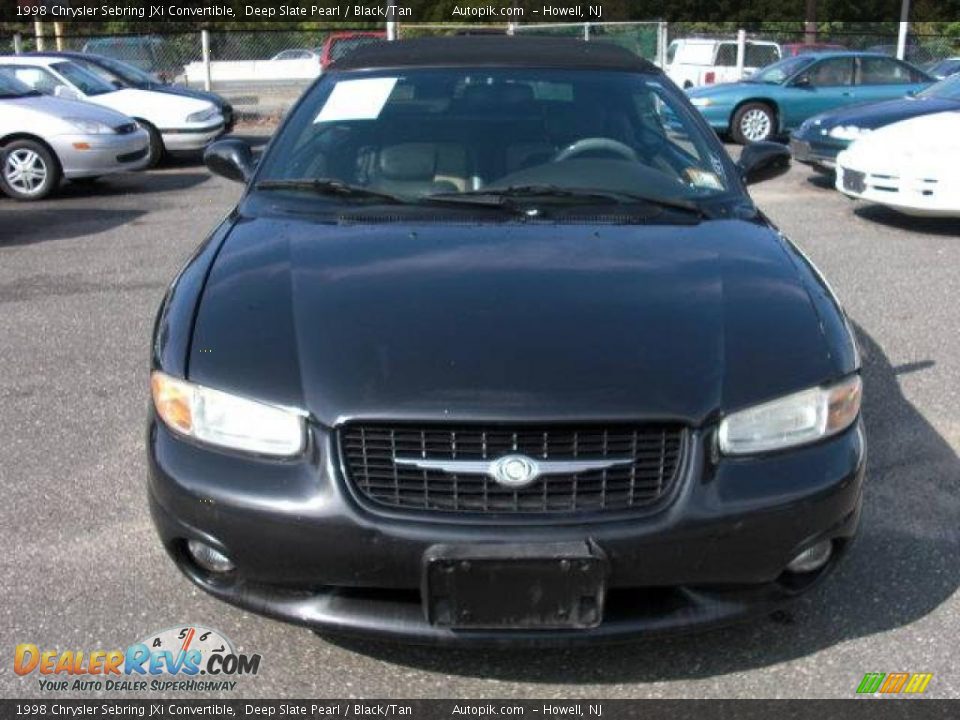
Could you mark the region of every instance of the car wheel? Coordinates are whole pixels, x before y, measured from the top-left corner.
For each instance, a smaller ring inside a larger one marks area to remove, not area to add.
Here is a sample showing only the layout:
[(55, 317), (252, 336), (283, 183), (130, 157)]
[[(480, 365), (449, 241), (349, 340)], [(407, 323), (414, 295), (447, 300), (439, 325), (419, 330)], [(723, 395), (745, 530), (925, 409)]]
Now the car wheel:
[(151, 124), (138, 118), (137, 122), (148, 132), (149, 138), (149, 146), (148, 159), (145, 168), (153, 168), (157, 166), (165, 154), (165, 150), (162, 138), (158, 130)]
[(770, 139), (775, 133), (776, 121), (773, 109), (764, 103), (747, 103), (738, 109), (734, 116), (731, 126), (731, 134), (736, 142), (743, 145)]
[(0, 172), (0, 186), (6, 194), (15, 199), (29, 201), (42, 199), (51, 194), (59, 185), (61, 177), (60, 166), (52, 152), (39, 142), (31, 140), (18, 140), (10, 143), (0, 150), (0, 161), (2, 168)]

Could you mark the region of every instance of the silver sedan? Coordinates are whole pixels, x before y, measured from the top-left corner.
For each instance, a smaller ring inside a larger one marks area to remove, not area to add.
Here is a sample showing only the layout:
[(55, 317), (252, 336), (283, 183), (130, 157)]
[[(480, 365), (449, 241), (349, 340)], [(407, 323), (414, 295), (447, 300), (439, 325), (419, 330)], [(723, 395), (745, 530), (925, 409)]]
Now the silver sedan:
[(149, 135), (134, 120), (114, 111), (84, 102), (42, 96), (7, 73), (0, 71), (0, 190), (17, 200), (37, 200), (49, 195), (58, 188), (62, 179), (90, 178), (144, 168), (148, 161)]

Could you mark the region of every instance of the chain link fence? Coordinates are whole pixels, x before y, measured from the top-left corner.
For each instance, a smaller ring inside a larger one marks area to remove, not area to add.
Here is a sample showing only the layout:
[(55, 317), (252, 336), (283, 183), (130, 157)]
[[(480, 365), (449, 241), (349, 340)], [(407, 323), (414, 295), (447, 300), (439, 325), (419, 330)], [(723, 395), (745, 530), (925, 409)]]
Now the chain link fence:
[(511, 28), (515, 35), (533, 35), (580, 38), (588, 41), (612, 43), (624, 47), (638, 55), (652, 61), (656, 61), (660, 58), (661, 28), (665, 23), (650, 21), (646, 22), (571, 23), (541, 24), (517, 24)]
[[(322, 71), (321, 60), (334, 46), (349, 50), (349, 43), (335, 44), (347, 36), (378, 34), (377, 41), (384, 36), (382, 24), (343, 26), (336, 23), (322, 29), (273, 29), (214, 31), (181, 32), (119, 35), (79, 34), (82, 23), (65, 25), (68, 33), (55, 39), (48, 22), (42, 49), (97, 53), (129, 63), (167, 82), (184, 83), (196, 88), (209, 88), (223, 95), (234, 105), (239, 117), (277, 119)], [(594, 42), (612, 42), (660, 65), (669, 64), (671, 44), (677, 39), (710, 38), (726, 41), (713, 62), (736, 64), (738, 48), (729, 44), (737, 42), (739, 28), (733, 23), (668, 23), (652, 21), (648, 22), (455, 24), (397, 23), (399, 38), (493, 34), (533, 35), (578, 38)], [(823, 46), (897, 54), (896, 23), (877, 24), (877, 31), (820, 27), (815, 39), (805, 33), (802, 23), (792, 23), (770, 23), (746, 33), (746, 42), (764, 41), (778, 44), (775, 52), (766, 46), (761, 53), (744, 51), (745, 59), (769, 62), (778, 54), (789, 55), (810, 49), (810, 39)], [(909, 33), (904, 58), (924, 68), (943, 58), (960, 56), (960, 39), (930, 31), (927, 23), (924, 33)], [(0, 53), (29, 52), (39, 49), (40, 42), (31, 34), (0, 36)], [(206, 38), (208, 53), (203, 52)]]

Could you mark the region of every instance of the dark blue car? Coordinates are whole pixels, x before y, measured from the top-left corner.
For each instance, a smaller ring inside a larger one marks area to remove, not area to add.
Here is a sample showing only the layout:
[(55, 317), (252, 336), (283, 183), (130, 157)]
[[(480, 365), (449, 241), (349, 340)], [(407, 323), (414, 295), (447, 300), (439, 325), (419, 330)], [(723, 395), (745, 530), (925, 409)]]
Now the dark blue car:
[(857, 105), (814, 116), (805, 121), (791, 136), (791, 149), (796, 160), (813, 166), (818, 169), (833, 169), (838, 153), (845, 149), (856, 139), (878, 128), (910, 118), (943, 112), (960, 110), (960, 75), (955, 75), (933, 85), (918, 93), (883, 102)]

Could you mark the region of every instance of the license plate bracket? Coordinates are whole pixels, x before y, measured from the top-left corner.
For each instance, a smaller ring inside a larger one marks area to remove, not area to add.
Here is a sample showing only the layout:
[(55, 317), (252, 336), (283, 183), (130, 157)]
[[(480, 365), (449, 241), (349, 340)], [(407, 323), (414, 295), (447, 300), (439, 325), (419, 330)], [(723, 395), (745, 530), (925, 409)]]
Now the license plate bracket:
[(543, 544), (486, 544), (440, 545), (431, 547), (424, 556), (422, 594), (426, 618), (432, 625), (454, 629), (584, 629), (598, 626), (602, 620), (607, 570), (606, 559), (585, 542)]

